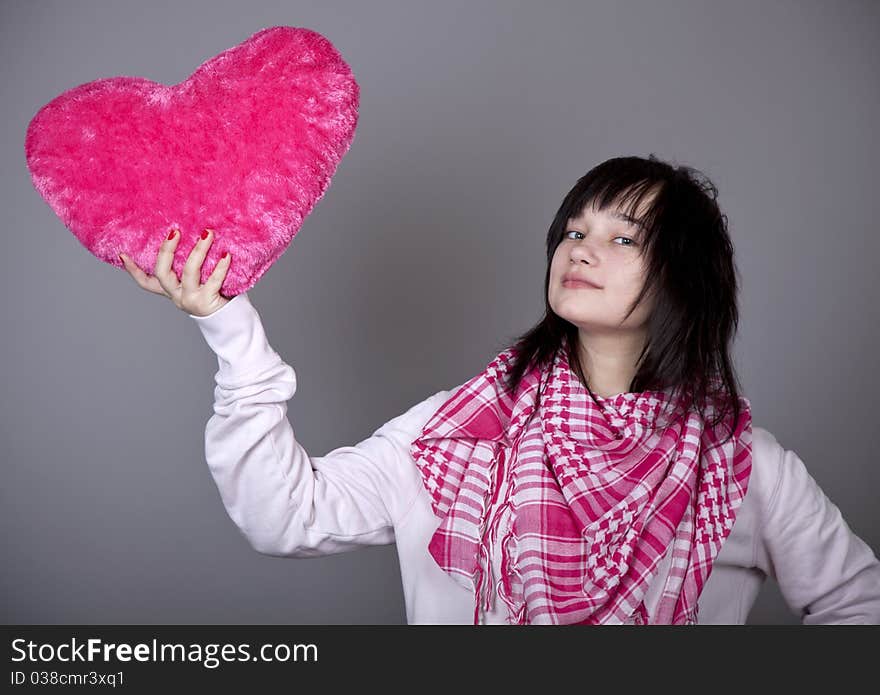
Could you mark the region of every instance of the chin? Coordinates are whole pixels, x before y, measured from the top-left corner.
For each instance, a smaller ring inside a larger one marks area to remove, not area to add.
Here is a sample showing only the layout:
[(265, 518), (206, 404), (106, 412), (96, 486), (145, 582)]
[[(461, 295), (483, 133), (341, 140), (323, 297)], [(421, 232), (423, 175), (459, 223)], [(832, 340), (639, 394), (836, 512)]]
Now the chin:
[(607, 328), (607, 322), (587, 311), (557, 311), (554, 309), (558, 316), (579, 328), (585, 330), (594, 330)]
[(596, 310), (597, 308), (596, 303), (584, 297), (578, 297), (570, 296), (561, 301), (550, 302), (550, 305), (554, 312), (561, 317), (574, 323), (582, 321), (591, 322), (598, 320), (603, 320), (597, 314)]

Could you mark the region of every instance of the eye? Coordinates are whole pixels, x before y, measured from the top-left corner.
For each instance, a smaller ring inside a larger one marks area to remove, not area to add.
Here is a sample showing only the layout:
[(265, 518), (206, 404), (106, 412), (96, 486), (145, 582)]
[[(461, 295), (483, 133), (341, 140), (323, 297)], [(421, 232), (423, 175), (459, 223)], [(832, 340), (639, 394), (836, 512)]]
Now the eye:
[[(637, 242), (630, 238), (622, 236), (619, 236), (614, 239), (623, 239), (626, 243), (622, 243), (617, 245), (626, 246), (632, 246), (637, 245)], [(565, 233), (567, 238), (572, 238), (570, 235), (574, 234), (579, 235), (582, 239), (584, 236), (584, 234), (575, 230), (571, 230)]]

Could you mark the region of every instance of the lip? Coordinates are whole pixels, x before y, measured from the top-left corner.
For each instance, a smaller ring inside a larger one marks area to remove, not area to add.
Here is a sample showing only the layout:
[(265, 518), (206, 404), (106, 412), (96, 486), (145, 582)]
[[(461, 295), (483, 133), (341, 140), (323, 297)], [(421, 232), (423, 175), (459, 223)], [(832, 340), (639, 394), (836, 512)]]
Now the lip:
[(602, 289), (602, 287), (585, 279), (567, 275), (563, 277), (562, 284), (564, 287), (575, 288), (583, 288)]

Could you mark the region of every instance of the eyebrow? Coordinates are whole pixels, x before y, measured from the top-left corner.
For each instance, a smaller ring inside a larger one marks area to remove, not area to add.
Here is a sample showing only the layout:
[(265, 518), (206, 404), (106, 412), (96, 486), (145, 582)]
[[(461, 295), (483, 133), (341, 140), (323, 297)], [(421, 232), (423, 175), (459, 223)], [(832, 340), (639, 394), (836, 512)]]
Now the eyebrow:
[[(624, 213), (617, 211), (605, 213), (614, 219), (621, 221), (626, 222), (635, 226), (640, 230), (644, 230), (645, 228), (643, 223), (637, 219)], [(570, 218), (569, 221), (570, 222), (578, 218)]]
[(609, 213), (612, 218), (632, 224), (637, 227), (642, 228), (643, 224), (639, 220), (635, 218), (620, 212), (613, 212)]

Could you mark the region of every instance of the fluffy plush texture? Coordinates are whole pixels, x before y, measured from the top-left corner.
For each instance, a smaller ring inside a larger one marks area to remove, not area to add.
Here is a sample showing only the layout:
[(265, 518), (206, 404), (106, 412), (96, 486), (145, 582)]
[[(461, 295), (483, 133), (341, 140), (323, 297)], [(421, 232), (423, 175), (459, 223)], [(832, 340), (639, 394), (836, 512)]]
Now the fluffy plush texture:
[(64, 92), (39, 110), (28, 126), (24, 151), (34, 186), (66, 226), (94, 256), (122, 269), (118, 254), (125, 253), (143, 270), (152, 275), (160, 245), (173, 227), (182, 230), (172, 267), (178, 276), (204, 228), (214, 229), (214, 240), (201, 269), (204, 283), (225, 251), (233, 257), (220, 293), (230, 297), (250, 289), (289, 245), (315, 204), (323, 197), (338, 164), (351, 145), (358, 120), (359, 87), (348, 65), (327, 38), (309, 29), (281, 26), (263, 29), (241, 43), (204, 62), (184, 81), (171, 87), (139, 77), (116, 77), (96, 80)]

